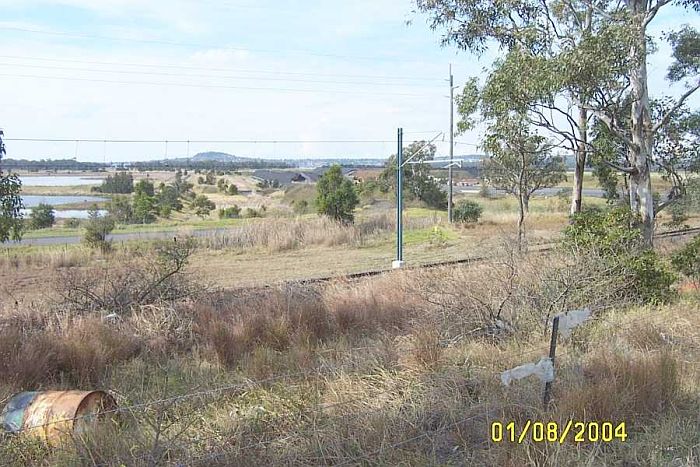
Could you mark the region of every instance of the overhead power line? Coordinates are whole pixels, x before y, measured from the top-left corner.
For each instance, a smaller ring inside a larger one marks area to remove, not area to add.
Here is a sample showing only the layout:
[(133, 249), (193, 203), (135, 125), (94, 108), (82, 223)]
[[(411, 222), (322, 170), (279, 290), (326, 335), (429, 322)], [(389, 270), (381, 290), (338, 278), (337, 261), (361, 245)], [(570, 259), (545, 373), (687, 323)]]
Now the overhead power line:
[(11, 55), (0, 55), (2, 59), (41, 61), (64, 63), (73, 63), (93, 65), (104, 65), (134, 67), (152, 68), (161, 69), (182, 69), (186, 70), (231, 72), (247, 74), (273, 74), (277, 76), (284, 75), (300, 76), (323, 77), (331, 77), (369, 79), (387, 80), (396, 81), (416, 81), (437, 82), (441, 81), (436, 78), (378, 75), (335, 73), (302, 72), (278, 70), (264, 70), (246, 69), (226, 67), (214, 67), (185, 65), (141, 63), (110, 61), (100, 61), (69, 59), (64, 59), (41, 57), (31, 57)]
[(24, 33), (45, 35), (57, 37), (66, 37), (82, 39), (93, 39), (121, 42), (129, 42), (195, 48), (201, 48), (238, 51), (279, 54), (291, 54), (304, 55), (351, 60), (355, 60), (397, 62), (417, 62), (424, 63), (424, 61), (418, 60), (407, 60), (397, 57), (378, 57), (356, 56), (317, 52), (306, 50), (286, 50), (260, 49), (237, 46), (223, 46), (219, 44), (195, 43), (171, 41), (165, 40), (115, 37), (78, 33), (66, 31), (51, 31), (9, 26), (1, 26), (0, 30), (20, 32)]
[(349, 85), (378, 86), (398, 86), (421, 87), (426, 88), (434, 86), (423, 84), (398, 83), (386, 82), (356, 81), (320, 80), (297, 78), (273, 77), (245, 77), (229, 75), (195, 74), (188, 74), (168, 72), (129, 70), (118, 70), (87, 68), (26, 64), (10, 63), (0, 63), (4, 67), (8, 66), (46, 70), (78, 71), (82, 72), (99, 73), (107, 73), (137, 75), (164, 76), (186, 78), (212, 78), (233, 80), (278, 81), (282, 81), (324, 84)]
[(371, 95), (394, 96), (413, 97), (428, 98), (432, 99), (436, 97), (426, 94), (371, 91), (354, 91), (344, 90), (322, 89), (279, 88), (273, 87), (238, 86), (232, 85), (221, 85), (186, 83), (159, 82), (145, 81), (129, 81), (87, 78), (52, 76), (25, 74), (13, 74), (1, 73), (0, 77), (40, 79), (83, 82), (107, 83), (109, 84), (130, 85), (167, 86), (198, 88), (229, 89), (260, 91), (268, 91), (306, 93), (342, 94), (359, 95)]
[(282, 143), (290, 144), (311, 143), (340, 143), (344, 144), (363, 143), (391, 143), (395, 141), (391, 140), (253, 140), (255, 139), (243, 140), (164, 140), (134, 139), (106, 139), (84, 138), (4, 138), (4, 141), (29, 142), (51, 142), (106, 143), (151, 143), (155, 144), (174, 143), (197, 143), (220, 144), (227, 144)]
[[(110, 139), (88, 138), (49, 138), (27, 137), (15, 137), (13, 138), (4, 138), (4, 141), (21, 142), (71, 143), (93, 143), (140, 144), (164, 144), (168, 143), (179, 144), (184, 144), (188, 143), (193, 144), (302, 144), (306, 143), (313, 144), (372, 144), (395, 143), (395, 140), (368, 139), (340, 139), (336, 140), (330, 139), (306, 140), (298, 139), (270, 139), (266, 140), (258, 139), (149, 139)], [(426, 133), (427, 132), (409, 132), (416, 134)], [(419, 142), (421, 140), (416, 140), (411, 143)]]

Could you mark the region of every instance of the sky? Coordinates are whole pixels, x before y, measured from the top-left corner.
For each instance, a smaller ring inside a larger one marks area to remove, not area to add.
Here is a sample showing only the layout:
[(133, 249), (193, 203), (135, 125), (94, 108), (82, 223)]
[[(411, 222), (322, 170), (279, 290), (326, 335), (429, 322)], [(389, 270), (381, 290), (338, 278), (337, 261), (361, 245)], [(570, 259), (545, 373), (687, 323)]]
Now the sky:
[[(243, 156), (271, 158), (384, 157), (395, 152), (397, 127), (405, 128), (405, 143), (435, 137), (440, 155), (448, 153), (449, 115), (449, 64), (459, 87), (471, 76), (482, 76), (499, 52), (493, 49), (481, 57), (440, 45), (440, 32), (431, 30), (426, 17), (416, 13), (410, 0), (0, 0), (0, 125), (5, 131), (8, 158), (74, 158), (84, 161), (122, 161), (184, 157), (211, 150)], [(651, 94), (682, 94), (682, 86), (671, 87), (662, 79), (671, 60), (668, 46), (659, 42), (659, 51), (649, 60)], [(656, 33), (688, 23), (700, 27), (698, 15), (670, 7), (654, 21)], [(482, 129), (457, 136), (456, 154), (476, 153)], [(71, 140), (60, 142), (13, 141), (18, 138)], [(103, 140), (146, 140), (150, 143), (116, 143)], [(697, 96), (690, 104), (700, 105)]]

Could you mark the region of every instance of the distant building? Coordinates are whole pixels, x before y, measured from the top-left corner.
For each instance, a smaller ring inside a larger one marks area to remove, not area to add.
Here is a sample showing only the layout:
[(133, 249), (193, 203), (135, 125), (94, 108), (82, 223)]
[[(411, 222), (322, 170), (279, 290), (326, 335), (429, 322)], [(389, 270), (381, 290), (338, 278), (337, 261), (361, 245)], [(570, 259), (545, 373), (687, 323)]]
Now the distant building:
[[(328, 167), (321, 167), (311, 171), (299, 172), (280, 170), (257, 170), (253, 172), (252, 177), (259, 182), (265, 182), (274, 183), (279, 186), (287, 186), (293, 184), (316, 183), (321, 176), (330, 168)], [(352, 168), (343, 168), (342, 171), (345, 177), (352, 178), (356, 170)]]

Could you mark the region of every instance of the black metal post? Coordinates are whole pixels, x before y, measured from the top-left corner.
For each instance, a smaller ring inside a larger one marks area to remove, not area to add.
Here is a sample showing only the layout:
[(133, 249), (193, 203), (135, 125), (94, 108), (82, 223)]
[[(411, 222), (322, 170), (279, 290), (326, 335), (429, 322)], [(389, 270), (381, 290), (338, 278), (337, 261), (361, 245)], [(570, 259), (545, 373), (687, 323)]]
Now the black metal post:
[[(554, 366), (558, 333), (559, 321), (559, 316), (555, 316), (553, 319), (550, 346), (549, 353), (549, 357), (551, 361), (553, 366)], [(547, 409), (551, 398), (551, 392), (553, 381), (551, 382), (546, 382), (544, 391), (543, 400), (543, 404), (545, 409)]]

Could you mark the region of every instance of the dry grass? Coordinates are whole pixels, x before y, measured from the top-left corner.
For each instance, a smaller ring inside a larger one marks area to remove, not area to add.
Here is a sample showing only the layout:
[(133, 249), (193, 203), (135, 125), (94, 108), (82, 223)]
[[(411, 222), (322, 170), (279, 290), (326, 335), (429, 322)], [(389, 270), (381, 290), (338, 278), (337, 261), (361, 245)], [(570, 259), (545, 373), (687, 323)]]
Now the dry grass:
[[(93, 464), (97, 461), (128, 465), (325, 465), (615, 465), (633, 458), (638, 465), (667, 465), (678, 458), (690, 465), (698, 460), (697, 403), (697, 362), (700, 358), (698, 302), (691, 299), (661, 308), (629, 308), (628, 295), (602, 292), (618, 283), (585, 263), (572, 263), (555, 254), (524, 259), (507, 253), (477, 267), (436, 268), (428, 271), (406, 270), (358, 281), (219, 292), (189, 300), (137, 307), (115, 322), (46, 305), (32, 309), (14, 307), (0, 311), (0, 400), (19, 389), (87, 386), (114, 389), (122, 405), (272, 377), (280, 379), (177, 402), (162, 409), (135, 411), (126, 423), (88, 435), (62, 450), (30, 445), (20, 437), (0, 444), (0, 462), (4, 465)], [(565, 420), (570, 417), (603, 420), (626, 420), (631, 426), (627, 444), (591, 445), (493, 444), (488, 437), (491, 420)], [(497, 379), (501, 370), (537, 359), (546, 353), (547, 343), (542, 326), (548, 315), (593, 299), (599, 300), (595, 321), (577, 330), (570, 340), (560, 340), (552, 411), (541, 409), (541, 382), (529, 378), (504, 389)]]
[(679, 367), (674, 357), (666, 353), (650, 354), (645, 353), (627, 355), (606, 351), (599, 351), (587, 356), (581, 365), (581, 376), (573, 385), (560, 389), (562, 395), (557, 401), (557, 411), (565, 417), (579, 420), (608, 421), (633, 423), (638, 426), (642, 424), (644, 419), (669, 409), (678, 398), (679, 390)]

